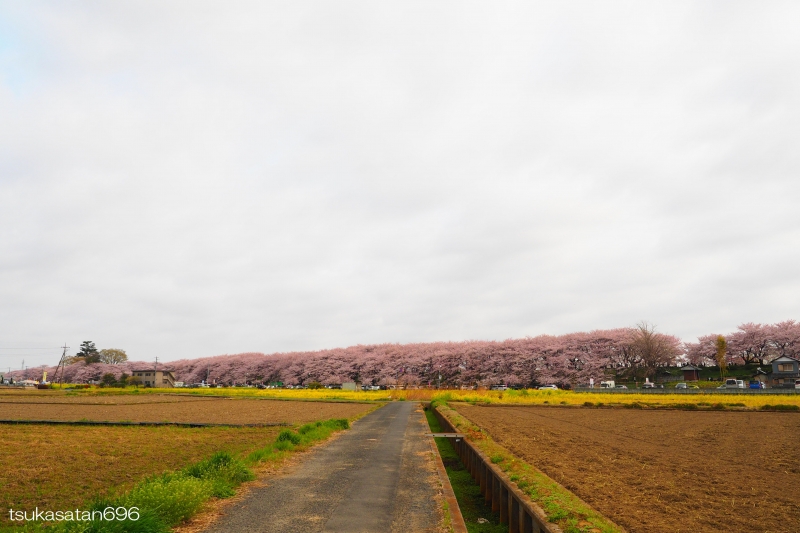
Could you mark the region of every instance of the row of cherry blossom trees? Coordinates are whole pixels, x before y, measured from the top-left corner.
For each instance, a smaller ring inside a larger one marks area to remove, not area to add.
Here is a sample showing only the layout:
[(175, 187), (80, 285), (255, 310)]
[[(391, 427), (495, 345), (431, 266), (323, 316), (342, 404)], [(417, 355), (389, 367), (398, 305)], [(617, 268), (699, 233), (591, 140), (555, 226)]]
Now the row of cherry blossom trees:
[[(325, 384), (336, 384), (348, 381), (357, 381), (365, 384), (411, 386), (423, 385), (449, 387), (502, 384), (525, 386), (552, 383), (563, 385), (588, 382), (590, 378), (601, 380), (605, 368), (613, 367), (635, 375), (652, 375), (656, 368), (672, 363), (681, 352), (679, 338), (654, 332), (647, 324), (637, 327), (508, 340), (500, 342), (482, 341), (363, 345), (318, 351), (270, 354), (250, 353), (175, 361), (166, 365), (174, 371), (178, 380), (190, 383), (203, 381), (228, 384), (281, 382), (293, 385), (307, 384), (315, 381)], [(90, 365), (80, 362), (65, 368), (64, 381), (76, 383), (98, 380), (110, 373), (117, 379), (138, 369), (152, 368), (152, 364), (129, 362), (113, 365), (98, 363)], [(28, 377), (41, 376), (42, 369), (30, 369)]]
[[(618, 374), (640, 378), (653, 375), (661, 368), (687, 362), (704, 365), (715, 365), (717, 334), (702, 336), (694, 343), (684, 343), (675, 336), (659, 333), (649, 324), (643, 323), (635, 327), (498, 341), (481, 341), (362, 345), (318, 351), (269, 354), (246, 353), (176, 361), (163, 365), (174, 371), (179, 381), (230, 384), (282, 382), (288, 385), (300, 385), (312, 383), (335, 384), (351, 381), (379, 385), (460, 387), (500, 384), (527, 386), (554, 383), (562, 386), (602, 379), (607, 369), (615, 369)], [(726, 335), (729, 363), (765, 363), (780, 355), (800, 356), (800, 325), (792, 320), (771, 325), (743, 324), (733, 333)], [(67, 366), (64, 377), (65, 382), (79, 383), (102, 379), (105, 374), (112, 374), (117, 379), (138, 369), (153, 368), (153, 363), (126, 362), (114, 365), (98, 363), (89, 365), (82, 362)], [(27, 376), (19, 372), (14, 379), (41, 377), (42, 370), (49, 370), (51, 376), (53, 368), (30, 369)]]
[[(773, 324), (764, 324), (746, 323), (739, 326), (736, 331), (727, 335), (723, 335), (727, 344), (726, 356), (728, 364), (765, 364), (778, 357), (785, 356), (800, 358), (800, 323), (793, 320), (789, 320)], [(710, 334), (698, 338), (698, 342), (685, 344), (685, 357), (688, 362), (698, 365), (716, 365), (717, 338), (720, 334)]]

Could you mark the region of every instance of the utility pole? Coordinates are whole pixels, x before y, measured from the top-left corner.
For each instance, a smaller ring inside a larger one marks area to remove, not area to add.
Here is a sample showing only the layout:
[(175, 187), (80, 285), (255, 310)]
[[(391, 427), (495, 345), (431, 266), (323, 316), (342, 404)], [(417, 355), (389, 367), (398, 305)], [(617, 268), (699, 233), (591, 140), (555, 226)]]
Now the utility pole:
[(157, 371), (158, 358), (156, 355), (155, 360), (155, 371)]
[(67, 351), (69, 347), (65, 345), (61, 348), (63, 348), (62, 356), (56, 369), (56, 372), (52, 380), (55, 381), (59, 369), (60, 367), (62, 371), (61, 376), (59, 379), (59, 388), (61, 388), (62, 383), (66, 364), (65, 360)]

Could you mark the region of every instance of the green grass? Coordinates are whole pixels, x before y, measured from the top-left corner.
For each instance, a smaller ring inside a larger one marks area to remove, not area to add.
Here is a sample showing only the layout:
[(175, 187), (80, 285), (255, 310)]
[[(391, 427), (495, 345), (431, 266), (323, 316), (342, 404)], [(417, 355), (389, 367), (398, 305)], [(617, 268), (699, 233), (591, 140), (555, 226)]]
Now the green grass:
[[(491, 507), (486, 505), (484, 498), (480, 492), (480, 488), (463, 466), (457, 454), (447, 438), (435, 438), (436, 443), (469, 533), (504, 533), (508, 531), (508, 526), (499, 524), (499, 514), (492, 512)], [(432, 432), (442, 432), (442, 428), (430, 409), (426, 409), (425, 413)], [(486, 519), (488, 523), (478, 523), (479, 518)]]

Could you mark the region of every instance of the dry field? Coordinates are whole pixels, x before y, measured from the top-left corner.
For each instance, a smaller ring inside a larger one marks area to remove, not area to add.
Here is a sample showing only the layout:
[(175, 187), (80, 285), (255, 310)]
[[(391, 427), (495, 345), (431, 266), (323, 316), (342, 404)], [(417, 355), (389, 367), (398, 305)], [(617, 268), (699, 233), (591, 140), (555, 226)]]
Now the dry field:
[(111, 490), (125, 491), (146, 476), (180, 468), (189, 463), (204, 459), (216, 451), (227, 450), (236, 453), (247, 452), (264, 446), (275, 438), (280, 428), (211, 428), (92, 426), (2, 425), (0, 429), (0, 513), (0, 526), (8, 516), (8, 508), (32, 511), (36, 507), (49, 510), (74, 509), (93, 497), (108, 494)]
[(278, 423), (301, 424), (313, 421), (334, 418), (354, 418), (374, 408), (375, 404), (286, 401), (251, 399), (203, 398), (169, 395), (129, 395), (110, 396), (82, 396), (6, 395), (0, 396), (0, 420), (79, 421), (113, 421), (231, 424), (273, 424)]
[(731, 531), (798, 532), (800, 519), (800, 413), (654, 410), (544, 407), (476, 406), (464, 404), (451, 404), (457, 411), (488, 431), (492, 438), (572, 491), (605, 515), (632, 532), (710, 532)]
[[(181, 468), (187, 464), (207, 458), (216, 451), (225, 450), (238, 454), (262, 448), (274, 440), (280, 428), (207, 427), (203, 428), (120, 426), (72, 426), (39, 424), (21, 425), (0, 423), (0, 526), (10, 507), (30, 511), (37, 507), (52, 510), (69, 509), (86, 503), (94, 497), (123, 492), (147, 476)], [(68, 396), (63, 395), (16, 394), (0, 396), (0, 419), (73, 421), (78, 420), (250, 424), (285, 422), (293, 425), (334, 418), (355, 418), (375, 408), (376, 404), (309, 402), (184, 397), (163, 395)]]

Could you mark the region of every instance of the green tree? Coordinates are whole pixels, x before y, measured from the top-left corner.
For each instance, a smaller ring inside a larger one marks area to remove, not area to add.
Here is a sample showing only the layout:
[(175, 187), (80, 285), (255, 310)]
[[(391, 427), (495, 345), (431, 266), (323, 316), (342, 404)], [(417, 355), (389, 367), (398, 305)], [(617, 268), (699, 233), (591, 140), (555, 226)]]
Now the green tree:
[(727, 349), (727, 341), (723, 335), (718, 335), (715, 343), (716, 345), (716, 359), (719, 366), (720, 372), (720, 377), (723, 378), (727, 375), (727, 363), (726, 359)]
[(112, 373), (107, 373), (102, 376), (102, 377), (101, 381), (103, 386), (111, 387), (117, 384), (117, 381), (115, 377)]
[(100, 355), (93, 341), (84, 341), (81, 345), (80, 350), (75, 356), (76, 359), (82, 360), (89, 364), (100, 362)]
[(124, 350), (112, 348), (110, 349), (106, 349), (100, 350), (99, 355), (99, 361), (103, 363), (112, 364), (118, 364), (128, 360), (128, 357)]

